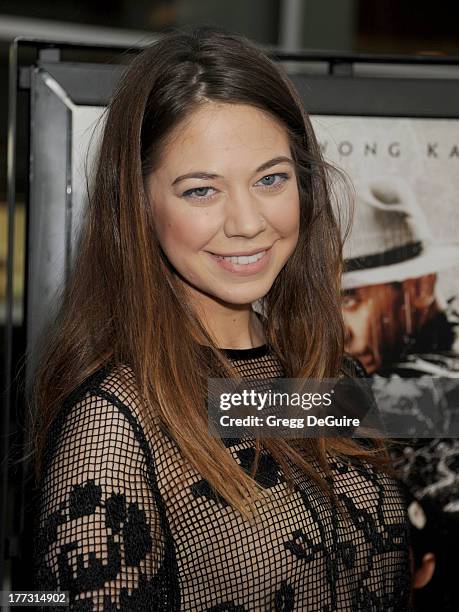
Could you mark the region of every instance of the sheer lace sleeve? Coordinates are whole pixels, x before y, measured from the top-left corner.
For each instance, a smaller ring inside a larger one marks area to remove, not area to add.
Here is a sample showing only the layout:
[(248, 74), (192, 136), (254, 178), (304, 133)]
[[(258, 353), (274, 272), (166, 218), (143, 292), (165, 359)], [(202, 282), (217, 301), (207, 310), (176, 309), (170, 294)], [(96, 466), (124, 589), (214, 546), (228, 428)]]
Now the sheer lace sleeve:
[(138, 422), (121, 403), (104, 391), (93, 389), (68, 408), (60, 426), (49, 440), (53, 450), (47, 464), (38, 494), (39, 503), (36, 554), (38, 588), (45, 590), (68, 590), (70, 594), (70, 610), (113, 610), (162, 609), (160, 602), (164, 596), (166, 540), (162, 529), (158, 504), (152, 489), (152, 476), (148, 468)]

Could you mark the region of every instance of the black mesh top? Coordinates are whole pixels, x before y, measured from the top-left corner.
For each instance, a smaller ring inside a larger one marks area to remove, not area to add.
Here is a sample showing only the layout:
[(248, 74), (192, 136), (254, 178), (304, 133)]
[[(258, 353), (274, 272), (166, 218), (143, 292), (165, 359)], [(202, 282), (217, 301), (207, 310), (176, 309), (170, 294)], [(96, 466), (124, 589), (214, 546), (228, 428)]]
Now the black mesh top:
[[(275, 460), (263, 449), (256, 479), (265, 489), (264, 499), (256, 504), (262, 518), (255, 527), (213, 494), (209, 485), (190, 465), (184, 480), (178, 478), (178, 447), (160, 430), (148, 433), (143, 426), (131, 371), (126, 366), (106, 367), (91, 377), (68, 399), (51, 432), (46, 468), (39, 494), (36, 543), (37, 589), (70, 591), (71, 610), (174, 610), (222, 612), (267, 611), (408, 611), (410, 577), (405, 504), (398, 483), (365, 463), (350, 465), (331, 459), (334, 490), (348, 511), (349, 517), (344, 518), (317, 485), (295, 469), (295, 495), (287, 497), (287, 485)], [(244, 350), (224, 349), (236, 369), (246, 378), (275, 378), (283, 375), (279, 360), (264, 346)], [(245, 439), (226, 446), (236, 462), (249, 472), (254, 456), (253, 440)], [(128, 377), (130, 384), (120, 382), (121, 369)]]

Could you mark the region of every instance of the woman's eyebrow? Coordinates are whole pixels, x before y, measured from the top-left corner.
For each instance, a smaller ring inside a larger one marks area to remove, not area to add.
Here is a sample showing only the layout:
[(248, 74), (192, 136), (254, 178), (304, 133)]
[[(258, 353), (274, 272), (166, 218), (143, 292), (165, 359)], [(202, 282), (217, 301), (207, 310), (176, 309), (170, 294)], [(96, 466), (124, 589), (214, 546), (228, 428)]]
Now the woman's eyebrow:
[[(192, 178), (203, 179), (212, 179), (223, 178), (222, 176), (217, 174), (200, 171), (194, 171), (189, 173), (181, 175), (174, 179), (172, 186), (184, 180)], [(258, 168), (254, 171), (257, 173), (268, 169), (278, 164), (283, 163), (288, 163), (294, 166), (294, 163), (292, 159), (286, 156), (278, 156), (264, 163)]]

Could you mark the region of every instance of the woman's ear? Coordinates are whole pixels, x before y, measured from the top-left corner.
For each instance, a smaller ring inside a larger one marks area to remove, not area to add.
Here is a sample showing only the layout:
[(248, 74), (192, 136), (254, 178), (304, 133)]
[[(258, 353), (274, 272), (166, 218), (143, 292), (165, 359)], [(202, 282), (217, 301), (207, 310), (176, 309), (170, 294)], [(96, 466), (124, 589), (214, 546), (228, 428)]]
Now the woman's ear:
[(420, 567), (414, 571), (413, 579), (413, 583), (412, 585), (414, 589), (418, 589), (422, 588), (427, 585), (430, 581), (434, 573), (435, 567), (436, 562), (434, 553), (425, 553), (422, 559), (422, 562)]

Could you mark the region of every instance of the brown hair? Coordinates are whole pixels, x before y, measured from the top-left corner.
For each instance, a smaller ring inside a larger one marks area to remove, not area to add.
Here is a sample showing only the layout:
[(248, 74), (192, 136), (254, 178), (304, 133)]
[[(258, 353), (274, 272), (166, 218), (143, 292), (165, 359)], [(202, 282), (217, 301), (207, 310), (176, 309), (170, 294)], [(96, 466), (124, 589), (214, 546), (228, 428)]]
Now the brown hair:
[[(34, 432), (36, 454), (35, 467), (39, 476), (47, 434), (65, 398), (92, 373), (108, 362), (128, 365), (134, 374), (146, 415), (153, 410), (177, 444), (181, 452), (220, 495), (247, 517), (262, 488), (233, 459), (220, 439), (208, 435), (206, 404), (207, 378), (211, 375), (239, 378), (189, 304), (171, 266), (158, 244), (145, 187), (146, 179), (157, 164), (168, 135), (200, 104), (210, 101), (248, 104), (269, 113), (286, 128), (296, 169), (300, 199), (300, 233), (297, 247), (262, 301), (266, 322), (266, 340), (281, 362), (287, 377), (320, 379), (337, 377), (343, 364), (344, 329), (340, 306), (340, 281), (342, 262), (342, 237), (330, 190), (329, 168), (324, 162), (309, 119), (298, 95), (283, 70), (244, 37), (213, 29), (198, 28), (167, 33), (137, 56), (127, 69), (107, 110), (93, 188), (78, 241), (76, 258), (70, 278), (62, 293), (62, 304), (39, 361), (31, 396), (36, 412)], [(383, 467), (385, 458), (379, 451), (365, 449), (350, 439), (323, 438), (294, 440), (282, 439), (257, 440), (252, 476), (256, 470), (262, 445), (279, 462), (291, 487), (291, 461), (302, 469), (331, 495), (329, 487), (310, 462), (313, 456), (327, 472), (327, 453), (364, 458)]]

